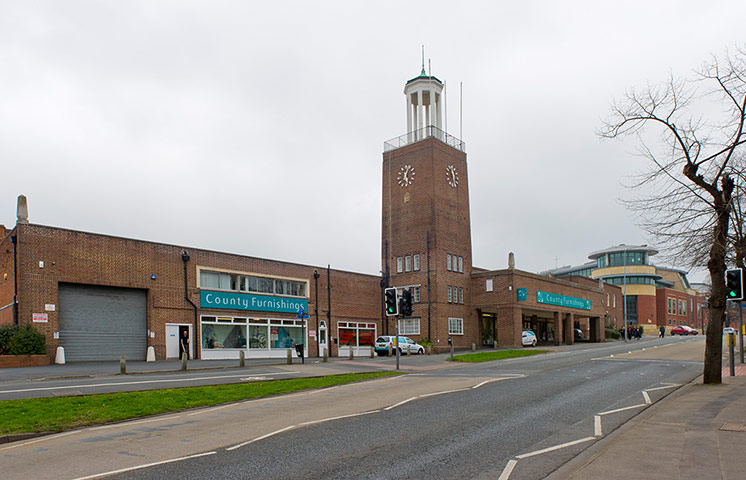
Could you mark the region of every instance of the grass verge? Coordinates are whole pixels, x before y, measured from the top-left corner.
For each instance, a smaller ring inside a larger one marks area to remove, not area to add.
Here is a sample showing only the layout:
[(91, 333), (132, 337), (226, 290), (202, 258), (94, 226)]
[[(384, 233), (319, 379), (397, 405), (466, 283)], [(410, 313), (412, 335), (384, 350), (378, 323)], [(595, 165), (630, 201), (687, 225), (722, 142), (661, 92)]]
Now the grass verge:
[(453, 358), (454, 361), (475, 363), (512, 358), (530, 356), (550, 352), (546, 350), (499, 350), (501, 351), (484, 352), (456, 355)]
[(96, 425), (199, 407), (209, 406), (343, 384), (398, 374), (397, 372), (374, 372), (370, 373), (352, 373), (310, 378), (302, 378), (235, 384), (103, 394), (79, 396), (0, 401), (0, 435), (19, 433), (58, 432), (78, 427)]

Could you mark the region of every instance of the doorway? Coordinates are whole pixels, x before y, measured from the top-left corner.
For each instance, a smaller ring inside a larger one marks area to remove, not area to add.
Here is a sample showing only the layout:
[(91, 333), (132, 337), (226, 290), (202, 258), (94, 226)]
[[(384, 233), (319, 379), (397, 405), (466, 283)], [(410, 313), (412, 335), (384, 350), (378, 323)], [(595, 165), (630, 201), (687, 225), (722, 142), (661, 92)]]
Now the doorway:
[(319, 337), (318, 341), (319, 343), (319, 356), (323, 357), (325, 349), (328, 354), (327, 333), (327, 327), (325, 321), (321, 321), (319, 329)]
[(178, 359), (181, 355), (181, 351), (180, 340), (183, 335), (185, 331), (189, 340), (189, 349), (188, 356), (191, 360), (193, 357), (193, 343), (192, 326), (188, 324), (166, 324), (166, 359)]

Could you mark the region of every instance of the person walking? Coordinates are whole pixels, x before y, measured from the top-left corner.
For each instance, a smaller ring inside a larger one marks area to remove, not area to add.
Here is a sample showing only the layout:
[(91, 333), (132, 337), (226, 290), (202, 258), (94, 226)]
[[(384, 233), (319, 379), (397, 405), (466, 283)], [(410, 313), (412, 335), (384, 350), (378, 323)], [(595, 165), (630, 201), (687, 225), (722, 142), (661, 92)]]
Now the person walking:
[(666, 337), (665, 336), (665, 326), (661, 326), (660, 329), (659, 337), (662, 338)]

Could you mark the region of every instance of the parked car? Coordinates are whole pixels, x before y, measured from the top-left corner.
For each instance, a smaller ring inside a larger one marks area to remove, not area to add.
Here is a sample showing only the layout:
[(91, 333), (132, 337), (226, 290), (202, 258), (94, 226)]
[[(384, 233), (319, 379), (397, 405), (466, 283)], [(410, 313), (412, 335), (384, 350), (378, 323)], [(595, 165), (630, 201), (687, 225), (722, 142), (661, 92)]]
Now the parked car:
[(583, 340), (584, 338), (584, 336), (582, 330), (578, 328), (574, 328), (574, 339), (577, 340)]
[(537, 342), (537, 338), (533, 331), (523, 331), (522, 334), (522, 345), (525, 346), (536, 346)]
[[(399, 343), (398, 347), (400, 354), (406, 354), (408, 350), (412, 354), (424, 354), (425, 350), (424, 347), (408, 337), (399, 336)], [(391, 348), (391, 352), (395, 353), (396, 344), (394, 346), (395, 336), (384, 335), (377, 338), (375, 342), (375, 351), (380, 356), (388, 355), (389, 351), (389, 345)]]
[(673, 335), (681, 335), (679, 336), (688, 335), (696, 335), (699, 333), (698, 330), (692, 328), (686, 325), (680, 325), (672, 328), (670, 333)]

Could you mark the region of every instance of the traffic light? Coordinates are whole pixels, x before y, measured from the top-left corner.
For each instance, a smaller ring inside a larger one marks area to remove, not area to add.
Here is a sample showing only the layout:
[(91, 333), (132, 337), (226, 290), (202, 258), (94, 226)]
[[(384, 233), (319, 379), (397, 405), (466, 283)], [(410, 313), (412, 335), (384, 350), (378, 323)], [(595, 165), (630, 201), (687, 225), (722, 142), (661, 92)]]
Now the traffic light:
[(385, 289), (385, 307), (387, 316), (396, 316), (399, 312), (397, 298), (397, 289), (393, 287)]
[(412, 292), (408, 289), (404, 289), (401, 298), (401, 304), (400, 311), (403, 316), (407, 317), (412, 315)]
[(726, 271), (726, 298), (732, 300), (741, 300), (744, 298), (743, 291), (743, 270), (739, 268), (737, 269), (731, 269)]

